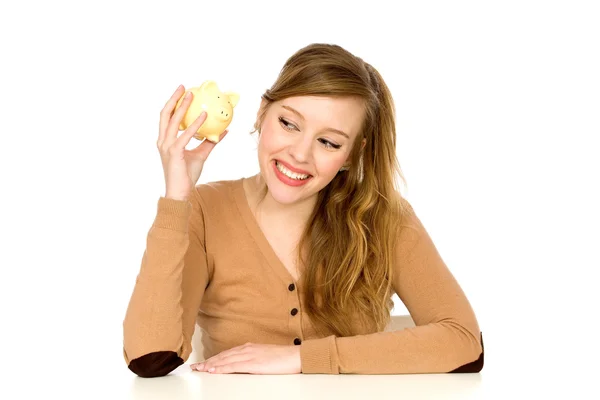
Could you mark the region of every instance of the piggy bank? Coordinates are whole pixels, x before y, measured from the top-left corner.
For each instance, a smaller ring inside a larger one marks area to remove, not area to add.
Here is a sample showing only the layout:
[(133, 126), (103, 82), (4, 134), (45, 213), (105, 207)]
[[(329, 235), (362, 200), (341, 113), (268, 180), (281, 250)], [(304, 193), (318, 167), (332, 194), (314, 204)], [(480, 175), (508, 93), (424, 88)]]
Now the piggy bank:
[[(206, 119), (194, 135), (196, 139), (201, 140), (204, 138), (212, 142), (217, 143), (221, 134), (225, 130), (232, 120), (233, 116), (233, 109), (237, 105), (239, 98), (238, 93), (228, 92), (221, 92), (214, 81), (205, 81), (201, 86), (188, 89), (193, 93), (193, 98), (191, 103), (179, 126), (179, 130), (185, 130), (198, 118), (203, 111), (207, 112)], [(176, 105), (175, 109), (179, 108), (183, 100), (183, 95)]]

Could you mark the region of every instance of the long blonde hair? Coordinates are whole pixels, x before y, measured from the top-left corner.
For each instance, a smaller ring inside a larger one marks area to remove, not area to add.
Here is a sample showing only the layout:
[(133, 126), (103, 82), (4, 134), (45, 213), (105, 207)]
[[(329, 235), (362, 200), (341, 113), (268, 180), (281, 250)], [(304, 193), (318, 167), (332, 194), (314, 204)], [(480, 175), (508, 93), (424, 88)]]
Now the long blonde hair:
[[(316, 204), (298, 245), (298, 258), (305, 267), (301, 279), (305, 289), (305, 308), (318, 331), (331, 331), (338, 337), (385, 330), (393, 307), (391, 278), (395, 240), (399, 224), (409, 206), (401, 199), (399, 178), (406, 185), (396, 154), (395, 106), (389, 89), (376, 69), (338, 45), (314, 43), (299, 50), (287, 60), (274, 84), (261, 96), (265, 101), (258, 114), (252, 133), (259, 131), (270, 103), (294, 96), (323, 96), (334, 97), (357, 96), (364, 101), (365, 117), (361, 130), (355, 141), (349, 157), (351, 169), (339, 173), (318, 195)], [(365, 148), (361, 149), (362, 138), (366, 139)], [(302, 254), (302, 248), (308, 248), (305, 258)]]

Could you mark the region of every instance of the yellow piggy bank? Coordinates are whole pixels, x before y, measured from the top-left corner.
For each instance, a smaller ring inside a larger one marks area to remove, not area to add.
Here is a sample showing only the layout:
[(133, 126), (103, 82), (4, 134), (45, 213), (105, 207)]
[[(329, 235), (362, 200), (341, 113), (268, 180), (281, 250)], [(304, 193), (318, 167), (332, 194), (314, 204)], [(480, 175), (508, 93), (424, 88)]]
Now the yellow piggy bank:
[[(188, 89), (193, 93), (193, 98), (191, 103), (179, 126), (179, 130), (184, 130), (194, 122), (204, 110), (208, 113), (206, 119), (198, 130), (193, 136), (200, 141), (204, 138), (215, 143), (219, 142), (219, 137), (231, 122), (233, 117), (233, 109), (237, 105), (239, 98), (238, 93), (228, 92), (221, 92), (214, 81), (205, 81), (201, 86)], [(175, 111), (179, 108), (183, 100), (184, 96), (176, 104)]]

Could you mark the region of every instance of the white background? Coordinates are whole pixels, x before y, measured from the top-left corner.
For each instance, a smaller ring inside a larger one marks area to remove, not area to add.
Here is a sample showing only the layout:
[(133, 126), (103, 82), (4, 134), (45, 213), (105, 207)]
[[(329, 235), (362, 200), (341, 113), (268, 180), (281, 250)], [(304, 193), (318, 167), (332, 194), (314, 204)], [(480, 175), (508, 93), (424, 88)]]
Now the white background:
[[(548, 384), (575, 382), (577, 374), (597, 370), (597, 282), (600, 214), (598, 210), (600, 107), (600, 15), (596, 1), (474, 1), (396, 2), (393, 11), (388, 2), (371, 0), (367, 2), (190, 2), (6, 2), (0, 8), (1, 58), (0, 90), (1, 236), (0, 273), (3, 367), (8, 372), (43, 369), (45, 376), (72, 371), (115, 371), (126, 379), (132, 375), (121, 358), (122, 322), (159, 197), (165, 190), (157, 145), (159, 111), (178, 85), (195, 86), (208, 79), (241, 95), (228, 136), (212, 152), (199, 183), (250, 176), (258, 172), (255, 137), (250, 134), (262, 92), (271, 86), (289, 55), (312, 42), (337, 43), (378, 68), (392, 91), (398, 114), (398, 157), (408, 183), (406, 195), (475, 309), (484, 337), (486, 352), (484, 376), (509, 376), (513, 371), (543, 377)], [(399, 300), (393, 314), (407, 314)], [(562, 379), (546, 379), (550, 373), (559, 373)], [(35, 382), (22, 386), (36, 389)]]

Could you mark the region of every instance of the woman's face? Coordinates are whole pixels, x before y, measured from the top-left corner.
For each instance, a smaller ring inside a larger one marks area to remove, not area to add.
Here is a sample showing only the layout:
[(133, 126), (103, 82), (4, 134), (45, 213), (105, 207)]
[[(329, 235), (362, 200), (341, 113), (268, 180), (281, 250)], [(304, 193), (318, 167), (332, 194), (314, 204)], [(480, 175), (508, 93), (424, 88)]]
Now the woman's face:
[[(332, 181), (349, 156), (355, 139), (358, 135), (364, 116), (363, 102), (359, 99), (354, 97), (337, 98), (310, 96), (299, 96), (285, 99), (271, 104), (262, 122), (258, 147), (258, 155), (260, 168), (272, 197), (281, 204), (289, 204), (304, 200), (316, 194)], [(291, 171), (301, 174), (289, 177)], [(284, 170), (280, 171), (277, 164), (282, 164)]]

